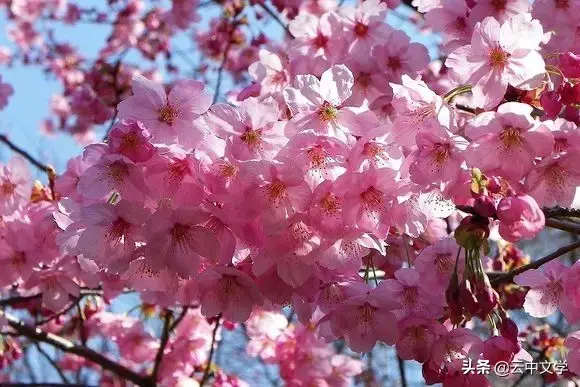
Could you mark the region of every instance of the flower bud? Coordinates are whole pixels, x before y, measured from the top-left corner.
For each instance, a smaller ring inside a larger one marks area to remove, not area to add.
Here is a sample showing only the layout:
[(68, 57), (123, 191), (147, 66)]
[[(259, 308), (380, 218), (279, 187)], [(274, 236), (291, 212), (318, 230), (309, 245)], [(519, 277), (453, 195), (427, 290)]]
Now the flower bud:
[(580, 78), (580, 55), (577, 55), (571, 52), (567, 52), (559, 55), (559, 67), (563, 74), (568, 78)]
[(557, 117), (562, 109), (563, 105), (560, 94), (556, 91), (544, 91), (540, 98), (540, 103), (544, 111), (549, 118), (553, 118)]
[(463, 219), (455, 231), (454, 235), (458, 244), (468, 250), (477, 250), (482, 247), (489, 236), (489, 219), (478, 216), (468, 216)]
[(476, 213), (483, 217), (494, 217), (496, 213), (496, 209), (494, 201), (488, 196), (483, 196), (483, 195), (476, 198), (474, 204), (474, 208)]
[(485, 286), (477, 289), (477, 300), (479, 301), (480, 311), (479, 317), (483, 319), (491, 313), (497, 306), (499, 301), (499, 297), (496, 291), (490, 286)]
[(499, 232), (503, 239), (512, 242), (517, 242), (522, 238), (529, 239), (533, 238), (544, 228), (545, 222), (544, 213), (532, 197), (525, 194), (520, 194), (507, 197), (501, 200), (497, 208), (497, 216), (500, 221)]
[(498, 328), (501, 335), (506, 338), (510, 340), (516, 344), (518, 344), (518, 337), (519, 331), (517, 326), (513, 320), (505, 316), (502, 321)]
[(471, 316), (476, 315), (479, 309), (478, 300), (473, 292), (472, 284), (468, 279), (464, 279), (459, 286), (459, 299), (462, 306), (469, 314)]

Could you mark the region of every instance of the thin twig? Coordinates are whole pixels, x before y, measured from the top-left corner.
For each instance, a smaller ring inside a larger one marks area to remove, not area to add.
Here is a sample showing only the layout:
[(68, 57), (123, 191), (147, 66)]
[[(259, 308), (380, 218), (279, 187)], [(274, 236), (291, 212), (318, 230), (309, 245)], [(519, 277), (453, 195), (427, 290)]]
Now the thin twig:
[(212, 362), (216, 342), (217, 332), (220, 326), (221, 314), (219, 314), (216, 318), (215, 326), (213, 330), (212, 337), (211, 346), (207, 363), (205, 370), (199, 385), (203, 387), (208, 380)]
[(397, 357), (399, 370), (400, 374), (401, 382), (401, 387), (407, 387), (407, 382), (406, 378), (404, 361), (398, 355)]
[[(120, 92), (119, 93), (118, 77), (121, 69), (122, 61), (127, 54), (129, 50), (125, 49), (119, 56), (119, 57), (115, 63), (115, 68), (114, 66), (113, 73), (114, 81), (113, 81), (115, 96), (115, 105), (119, 104)], [(104, 141), (108, 136), (110, 131), (114, 125), (116, 121), (118, 114), (118, 110), (116, 105), (114, 114), (106, 131), (104, 138)]]
[(566, 246), (560, 248), (554, 252), (544, 257), (525, 265), (511, 271), (505, 274), (499, 276), (490, 281), (491, 285), (495, 286), (505, 282), (511, 282), (515, 276), (524, 272), (531, 269), (536, 269), (548, 262), (572, 251), (580, 247), (580, 241), (577, 241)]
[(186, 315), (190, 307), (189, 306), (185, 306), (180, 314), (174, 321), (171, 325), (170, 330), (170, 332), (173, 332), (175, 329), (181, 322)]
[(580, 234), (580, 224), (573, 222), (565, 220), (548, 218), (545, 222), (546, 226), (557, 229), (575, 234)]
[(41, 162), (34, 157), (28, 152), (22, 148), (18, 146), (8, 139), (7, 135), (3, 134), (0, 134), (0, 142), (1, 142), (8, 146), (11, 150), (25, 158), (29, 162), (37, 168), (48, 174), (54, 173), (54, 168)]
[(279, 17), (265, 2), (262, 1), (257, 4), (267, 13), (283, 28), (286, 33), (291, 39), (295, 38), (291, 32), (287, 24), (284, 23)]
[(31, 327), (25, 324), (17, 318), (8, 314), (4, 314), (9, 326), (17, 332), (31, 340), (47, 343), (67, 353), (72, 353), (99, 365), (104, 369), (109, 371), (120, 377), (137, 385), (146, 387), (151, 386), (148, 379), (142, 376), (128, 368), (87, 347), (77, 345), (70, 341), (62, 337), (49, 332), (45, 332), (36, 327)]
[(218, 73), (216, 83), (214, 98), (212, 103), (216, 103), (219, 97), (221, 86), (223, 75), (224, 68), (227, 61), (228, 54), (230, 49), (232, 45), (232, 35), (231, 33), (226, 47), (224, 53), (223, 57), (222, 62), (218, 70)]
[(48, 353), (44, 350), (38, 342), (34, 342), (35, 347), (36, 347), (39, 352), (51, 365), (59, 375), (63, 383), (68, 384), (70, 383), (68, 379), (54, 359), (52, 359)]
[(38, 326), (46, 324), (64, 315), (70, 311), (77, 306), (79, 301), (80, 301), (82, 296), (80, 298), (73, 302), (72, 302), (66, 307), (60, 311), (49, 317), (45, 319), (37, 321), (36, 324)]
[(171, 318), (172, 316), (171, 311), (165, 309), (164, 314), (163, 325), (160, 342), (160, 346), (157, 353), (155, 358), (153, 370), (151, 376), (153, 383), (156, 383), (159, 370), (167, 343), (168, 343), (172, 325), (171, 324)]
[(579, 217), (580, 219), (580, 209), (568, 208), (567, 208), (556, 206), (557, 207), (548, 208), (544, 208), (543, 210), (546, 217), (547, 218), (553, 218), (574, 217)]

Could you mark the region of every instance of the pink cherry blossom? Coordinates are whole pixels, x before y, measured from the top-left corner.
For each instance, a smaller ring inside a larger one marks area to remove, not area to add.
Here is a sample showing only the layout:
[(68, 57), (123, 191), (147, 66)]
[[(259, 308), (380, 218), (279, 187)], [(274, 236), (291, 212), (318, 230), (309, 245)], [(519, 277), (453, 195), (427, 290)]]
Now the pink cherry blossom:
[(0, 110), (4, 109), (6, 107), (8, 103), (8, 99), (13, 95), (14, 91), (13, 87), (9, 84), (7, 83), (3, 83), (1, 77), (0, 78)]
[(193, 144), (197, 145), (202, 140), (204, 133), (202, 124), (197, 118), (207, 111), (211, 103), (210, 97), (204, 90), (204, 85), (196, 81), (183, 81), (176, 83), (172, 90), (167, 95), (161, 85), (142, 76), (134, 76), (133, 81), (133, 89), (134, 95), (124, 100), (118, 105), (119, 118), (129, 118), (141, 121), (153, 135), (153, 140), (157, 142), (167, 141), (170, 143), (174, 142), (179, 138)]
[(228, 139), (226, 148), (233, 157), (238, 160), (267, 159), (272, 159), (287, 141), (283, 134), (284, 123), (278, 121), (279, 111), (277, 102), (272, 98), (261, 101), (255, 98), (251, 97), (242, 102), (241, 107), (237, 108), (224, 104), (213, 105), (210, 110), (209, 117), (213, 129), (226, 135)]
[(531, 106), (519, 103), (507, 103), (500, 106), (496, 112), (486, 112), (471, 120), (466, 128), (466, 135), (473, 140), (466, 153), (469, 164), (485, 171), (500, 170), (502, 175), (515, 180), (520, 179), (533, 168), (535, 158), (549, 155), (552, 151), (554, 142), (552, 134), (544, 127), (537, 124), (531, 116), (532, 110)]
[(234, 268), (224, 267), (225, 268), (216, 267), (218, 268), (205, 270), (200, 277), (200, 293), (201, 297), (202, 313), (207, 316), (214, 316), (220, 313), (226, 318), (235, 321), (243, 322), (248, 319), (254, 306), (259, 306), (263, 301), (263, 297), (259, 292), (254, 282), (244, 273)]
[(550, 262), (543, 266), (543, 270), (533, 269), (516, 276), (514, 280), (518, 285), (531, 287), (527, 294), (524, 306), (525, 311), (534, 317), (547, 317), (556, 311), (560, 303), (564, 301), (563, 284), (562, 286), (563, 277), (566, 273), (567, 267), (560, 262), (556, 260)]
[(154, 147), (150, 142), (151, 135), (145, 126), (141, 122), (128, 119), (121, 121), (112, 128), (108, 136), (108, 141), (112, 152), (124, 155), (135, 163), (147, 161), (154, 155)]
[[(530, 14), (519, 14), (502, 24), (492, 17), (488, 17), (476, 24), (470, 44), (459, 48), (449, 55), (445, 63), (451, 70), (451, 75), (457, 82), (472, 85), (474, 102), (477, 106), (489, 108), (496, 106), (502, 99), (508, 85), (524, 89), (533, 89), (540, 81), (545, 70), (543, 59), (537, 50), (543, 37), (543, 28), (537, 20), (532, 20)], [(525, 39), (518, 38), (519, 34), (525, 34)]]
[(0, 165), (0, 214), (4, 215), (8, 215), (29, 199), (32, 186), (26, 161), (20, 157), (14, 157), (5, 165)]
[(500, 222), (499, 231), (500, 235), (505, 239), (511, 242), (518, 242), (521, 238), (528, 239), (535, 237), (544, 228), (545, 222), (545, 217), (543, 212), (536, 202), (531, 196), (524, 194), (517, 194), (519, 195), (509, 196), (501, 200), (497, 207), (497, 216)]
[(347, 300), (341, 305), (332, 311), (329, 316), (333, 334), (339, 336), (343, 336), (348, 345), (353, 351), (360, 352), (369, 352), (375, 344), (377, 340), (383, 341), (387, 344), (391, 344), (395, 342), (397, 336), (396, 323), (396, 319), (394, 315), (390, 310), (398, 304), (382, 296), (375, 291), (369, 291), (366, 295), (356, 296)]
[(422, 185), (440, 181), (446, 183), (455, 182), (458, 178), (461, 171), (461, 165), (463, 161), (462, 151), (466, 149), (468, 142), (463, 138), (459, 136), (453, 136), (444, 127), (440, 127), (428, 132), (419, 132), (416, 136), (416, 141), (418, 149), (410, 154), (409, 157), (412, 161), (409, 167), (410, 179), (415, 183)]
[(441, 297), (437, 297), (431, 293), (431, 291), (421, 280), (419, 272), (412, 268), (405, 268), (397, 270), (394, 274), (396, 279), (389, 279), (382, 282), (377, 289), (377, 292), (382, 292), (385, 296), (399, 303), (403, 307), (395, 309), (394, 313), (399, 320), (408, 316), (421, 316), (435, 318), (439, 317), (443, 312), (443, 308), (444, 302)]
[(423, 45), (416, 43), (411, 43), (409, 38), (404, 32), (397, 30), (393, 30), (385, 44), (375, 46), (372, 51), (372, 56), (379, 64), (384, 69), (387, 76), (392, 82), (397, 82), (401, 79), (402, 75), (413, 75), (417, 73), (426, 66), (429, 60), (427, 49)]

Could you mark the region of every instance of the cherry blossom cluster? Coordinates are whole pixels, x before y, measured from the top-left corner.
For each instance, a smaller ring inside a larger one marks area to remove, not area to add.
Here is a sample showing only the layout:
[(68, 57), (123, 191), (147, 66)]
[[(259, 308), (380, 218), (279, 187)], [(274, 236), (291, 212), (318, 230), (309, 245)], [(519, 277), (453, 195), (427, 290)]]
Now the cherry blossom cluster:
[[(322, 384), (347, 385), (350, 378), (362, 372), (362, 363), (332, 349), (327, 343), (342, 339), (353, 352), (369, 353), (378, 342), (394, 346), (400, 359), (420, 361), (426, 384), (489, 386), (484, 375), (462, 373), (463, 361), (532, 361), (535, 350), (552, 360), (560, 360), (560, 349), (568, 348), (570, 371), (580, 372), (578, 331), (566, 337), (533, 328), (521, 333), (509, 310), (523, 308), (531, 317), (546, 318), (559, 310), (570, 325), (580, 322), (579, 262), (568, 265), (552, 258), (535, 267), (513, 243), (536, 238), (546, 225), (546, 209), (577, 207), (576, 191), (580, 181), (576, 163), (580, 158), (580, 18), (580, 3), (572, 0), (442, 0), (416, 0), (412, 3), (425, 15), (421, 27), (442, 33), (444, 62), (431, 61), (427, 48), (385, 23), (386, 15), (395, 4), (367, 0), (353, 6), (338, 7), (332, 2), (273, 2), (290, 20), (283, 43), (277, 44), (259, 36), (248, 45), (241, 27), (247, 24), (245, 4), (234, 2), (223, 5), (227, 15), (196, 36), (203, 55), (222, 61), (218, 77), (227, 70), (244, 85), (228, 93), (227, 103), (216, 103), (201, 80), (181, 79), (163, 84), (151, 73), (98, 61), (96, 67), (74, 79), (64, 70), (70, 93), (54, 101), (64, 123), (73, 111), (83, 128), (112, 121), (104, 141), (87, 145), (48, 186), (31, 182), (22, 159), (16, 158), (0, 170), (1, 259), (13, 269), (0, 274), (0, 285), (22, 294), (42, 292), (42, 305), (56, 313), (87, 288), (98, 288), (111, 298), (127, 289), (138, 291), (143, 301), (165, 308), (195, 306), (164, 344), (147, 333), (141, 323), (102, 311), (89, 318), (88, 327), (115, 341), (126, 363), (139, 372), (139, 364), (154, 364), (157, 350), (168, 348), (154, 376), (168, 384), (202, 371), (215, 334), (207, 319), (246, 323), (250, 354), (279, 367), (281, 376), (288, 385)], [(193, 2), (173, 2), (173, 10), (140, 16), (139, 1), (120, 11), (108, 53), (122, 51), (124, 37), (132, 37), (143, 54), (165, 52), (173, 29), (184, 29), (197, 18)], [(71, 5), (61, 11), (45, 4), (26, 12), (29, 24), (46, 13), (71, 15)], [(277, 311), (290, 304), (299, 322), (290, 328)], [(499, 239), (497, 258), (491, 258), (491, 241)], [(215, 372), (215, 380), (233, 384), (228, 375)], [(147, 26), (127, 33), (128, 22)], [(5, 87), (0, 89), (1, 103), (12, 91)], [(77, 18), (95, 16), (77, 9)], [(247, 68), (251, 83), (241, 82)], [(484, 327), (482, 336), (475, 333), (474, 326)], [(150, 39), (160, 39), (152, 49)]]

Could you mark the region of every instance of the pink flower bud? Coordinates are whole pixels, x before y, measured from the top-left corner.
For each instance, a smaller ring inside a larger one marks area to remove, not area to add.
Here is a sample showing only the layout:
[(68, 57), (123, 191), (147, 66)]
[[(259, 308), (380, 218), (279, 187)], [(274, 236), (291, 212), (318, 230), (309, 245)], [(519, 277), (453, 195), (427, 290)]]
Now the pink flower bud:
[(470, 281), (466, 279), (464, 279), (459, 286), (459, 298), (460, 302), (463, 307), (469, 314), (473, 316), (477, 313), (479, 309), (478, 300), (474, 294), (472, 285)]
[(553, 118), (557, 117), (561, 110), (562, 110), (563, 104), (561, 100), (561, 97), (558, 92), (554, 91), (546, 91), (542, 93), (540, 99), (540, 103), (544, 111), (548, 117)]
[(484, 342), (483, 349), (483, 355), (485, 359), (489, 360), (491, 366), (501, 361), (510, 362), (515, 354), (517, 349), (511, 340), (507, 339), (502, 336), (494, 336)]
[(502, 336), (510, 340), (515, 344), (518, 344), (518, 335), (519, 331), (517, 326), (514, 321), (507, 317), (503, 318), (501, 323), (499, 326), (499, 331)]
[(580, 55), (576, 55), (570, 51), (566, 53), (560, 54), (559, 58), (560, 64), (559, 62), (559, 67), (562, 72), (566, 77), (571, 78), (576, 78), (580, 77)]
[(474, 208), (477, 214), (483, 217), (492, 217), (496, 214), (496, 209), (494, 201), (488, 196), (480, 196), (475, 199)]
[(500, 221), (499, 232), (503, 239), (512, 242), (517, 242), (522, 238), (529, 239), (533, 238), (544, 228), (545, 222), (545, 218), (543, 212), (536, 202), (531, 196), (524, 194), (519, 194), (505, 198), (500, 201), (497, 210), (497, 216)]
[(477, 293), (477, 299), (479, 303), (480, 310), (479, 315), (480, 318), (485, 319), (497, 306), (499, 301), (499, 297), (496, 291), (488, 285), (488, 286), (478, 288)]

